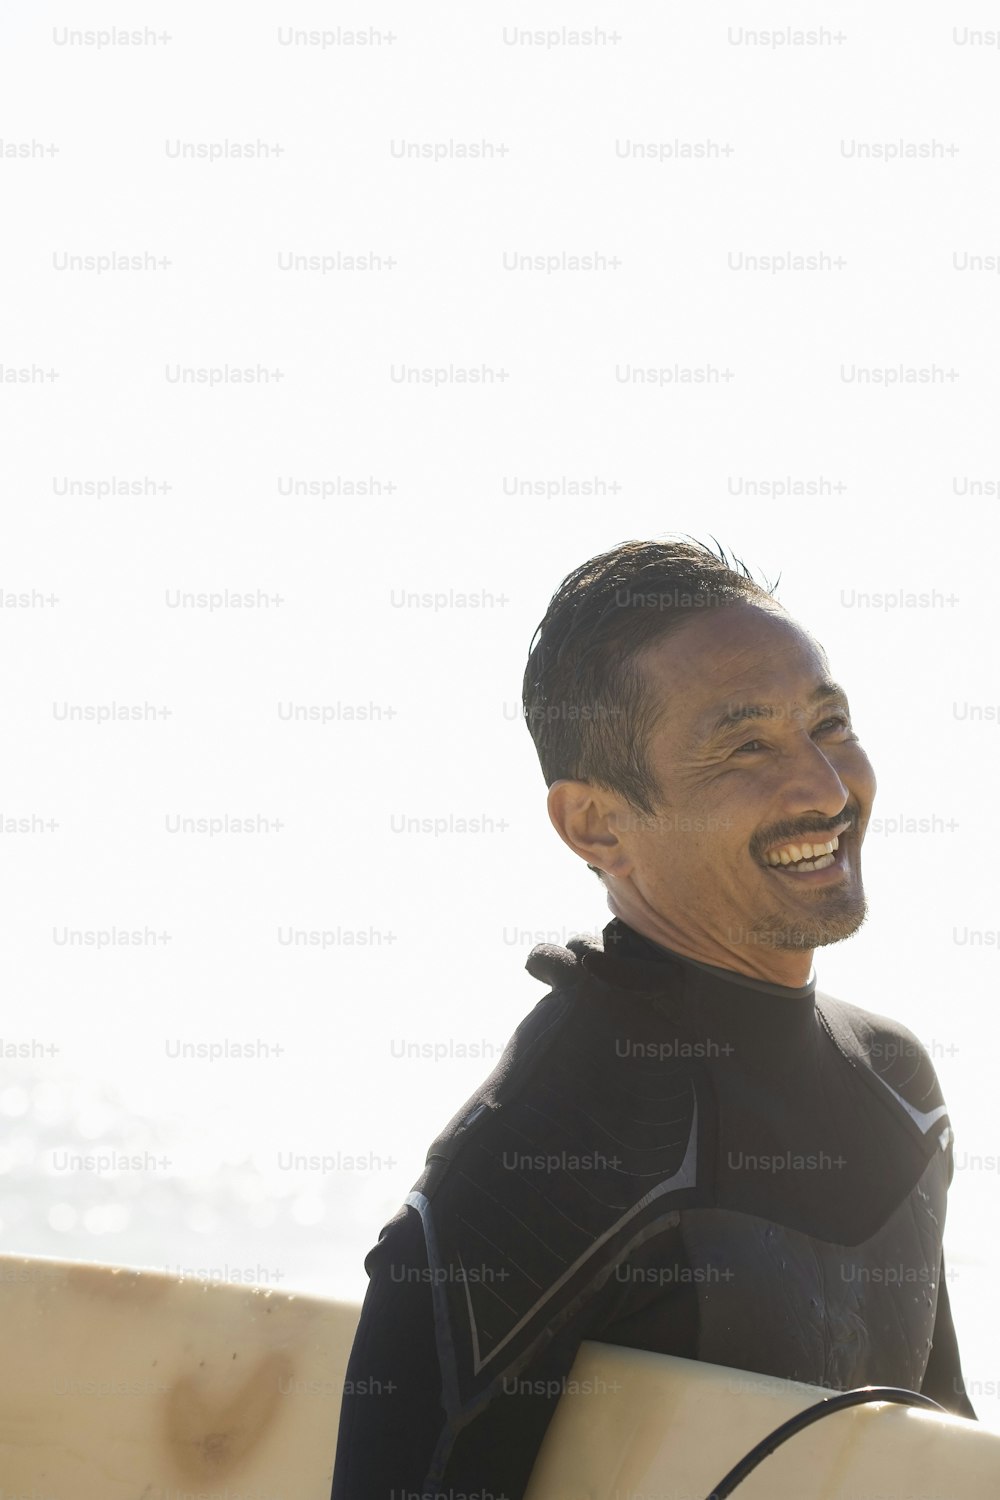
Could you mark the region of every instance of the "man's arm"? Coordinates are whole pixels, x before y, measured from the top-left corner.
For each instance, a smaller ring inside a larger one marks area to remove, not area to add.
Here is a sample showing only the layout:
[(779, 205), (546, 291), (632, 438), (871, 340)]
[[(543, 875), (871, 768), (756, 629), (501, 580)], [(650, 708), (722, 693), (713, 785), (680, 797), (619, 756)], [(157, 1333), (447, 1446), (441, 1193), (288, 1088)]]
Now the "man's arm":
[(571, 1319), (532, 1362), (507, 1379), (482, 1410), (456, 1430), (450, 1427), (442, 1396), (442, 1379), (435, 1332), (432, 1286), (428, 1275), (424, 1236), (418, 1213), (410, 1207), (404, 1220), (395, 1222), (365, 1260), (370, 1280), (346, 1374), (331, 1500), (390, 1500), (390, 1496), (442, 1488), (520, 1500), (580, 1343), (599, 1316), (600, 1296)]
[(370, 1279), (346, 1372), (337, 1443), (332, 1500), (387, 1500), (394, 1488), (405, 1493), (419, 1491), (444, 1420), (440, 1397), (429, 1281), (394, 1280), (392, 1265), (402, 1261), (402, 1269), (427, 1270), (419, 1227), (406, 1222), (380, 1240), (364, 1262)]
[(953, 1323), (948, 1295), (945, 1264), (942, 1256), (938, 1301), (930, 1356), (921, 1387), (922, 1392), (954, 1414), (976, 1420), (976, 1414), (965, 1390), (957, 1339)]

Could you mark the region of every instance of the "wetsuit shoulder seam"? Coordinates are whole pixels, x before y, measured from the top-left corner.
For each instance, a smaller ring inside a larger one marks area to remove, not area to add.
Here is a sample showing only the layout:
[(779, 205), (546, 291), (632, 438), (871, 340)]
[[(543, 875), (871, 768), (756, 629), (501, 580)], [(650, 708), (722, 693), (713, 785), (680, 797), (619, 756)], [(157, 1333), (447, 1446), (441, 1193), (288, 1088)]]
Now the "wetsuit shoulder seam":
[[(880, 1100), (886, 1113), (907, 1137), (929, 1144), (931, 1127), (940, 1119), (947, 1118), (947, 1112), (930, 1056), (917, 1037), (905, 1027), (891, 1019), (828, 996), (816, 996), (816, 1011), (823, 1030), (838, 1052), (861, 1079), (872, 1095)], [(870, 1026), (875, 1037), (900, 1039), (914, 1046), (914, 1055), (929, 1068), (936, 1087), (936, 1096), (942, 1101), (924, 1128), (918, 1123), (914, 1112), (923, 1113), (891, 1085), (874, 1066), (853, 1024), (857, 1019)], [(859, 1048), (855, 1052), (846, 1047), (835, 1023), (839, 1018)]]

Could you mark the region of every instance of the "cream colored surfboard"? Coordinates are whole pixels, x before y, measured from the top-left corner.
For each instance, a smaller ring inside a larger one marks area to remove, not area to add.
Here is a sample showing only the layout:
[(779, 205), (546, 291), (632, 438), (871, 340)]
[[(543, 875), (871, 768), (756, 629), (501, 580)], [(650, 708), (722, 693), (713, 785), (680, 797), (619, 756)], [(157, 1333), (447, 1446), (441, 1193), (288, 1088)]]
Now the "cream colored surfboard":
[(360, 1311), (359, 1306), (274, 1291), (92, 1264), (0, 1256), (0, 1494), (54, 1500), (228, 1500), (328, 1500), (346, 1363)]
[[(0, 1256), (0, 1496), (53, 1500), (328, 1500), (345, 1371), (360, 1308), (355, 1304), (94, 1264)], [(705, 1500), (711, 1487), (750, 1447), (786, 1418), (828, 1393), (805, 1386), (596, 1343), (582, 1345), (535, 1467), (527, 1500)], [(1000, 1438), (967, 1421), (883, 1406), (839, 1413), (795, 1436), (737, 1490), (738, 1500), (994, 1500), (1000, 1495)]]
[[(832, 1394), (827, 1390), (706, 1364), (595, 1343), (583, 1343), (537, 1459), (525, 1500), (703, 1500), (747, 1452), (787, 1419)], [(884, 1403), (836, 1412), (791, 1437), (737, 1487), (734, 1500), (997, 1500), (1000, 1495), (1000, 1438), (970, 1420)]]

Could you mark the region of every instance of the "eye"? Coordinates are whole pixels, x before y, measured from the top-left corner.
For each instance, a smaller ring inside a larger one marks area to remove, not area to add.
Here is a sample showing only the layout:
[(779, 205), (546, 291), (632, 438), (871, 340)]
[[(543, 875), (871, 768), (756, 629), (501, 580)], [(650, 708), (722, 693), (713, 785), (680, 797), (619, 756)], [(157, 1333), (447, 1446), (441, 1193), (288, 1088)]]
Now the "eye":
[[(850, 720), (846, 715), (839, 714), (828, 717), (817, 726), (817, 733), (829, 726), (846, 729), (850, 727)], [(762, 741), (756, 739), (746, 742), (737, 748), (733, 753), (738, 754), (745, 752), (756, 753), (759, 749), (764, 748)]]

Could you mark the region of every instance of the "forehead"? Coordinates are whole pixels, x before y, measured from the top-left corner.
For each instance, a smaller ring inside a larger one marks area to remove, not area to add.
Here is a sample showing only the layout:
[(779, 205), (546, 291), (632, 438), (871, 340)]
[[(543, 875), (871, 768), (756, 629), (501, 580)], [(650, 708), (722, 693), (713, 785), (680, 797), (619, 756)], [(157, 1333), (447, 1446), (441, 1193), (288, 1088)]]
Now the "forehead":
[(739, 604), (691, 615), (667, 637), (646, 648), (640, 657), (643, 673), (655, 700), (662, 702), (672, 723), (687, 730), (703, 729), (706, 734), (719, 715), (740, 704), (771, 705), (786, 711), (797, 706), (805, 708), (811, 692), (830, 675), (824, 650), (806, 631), (777, 608)]

